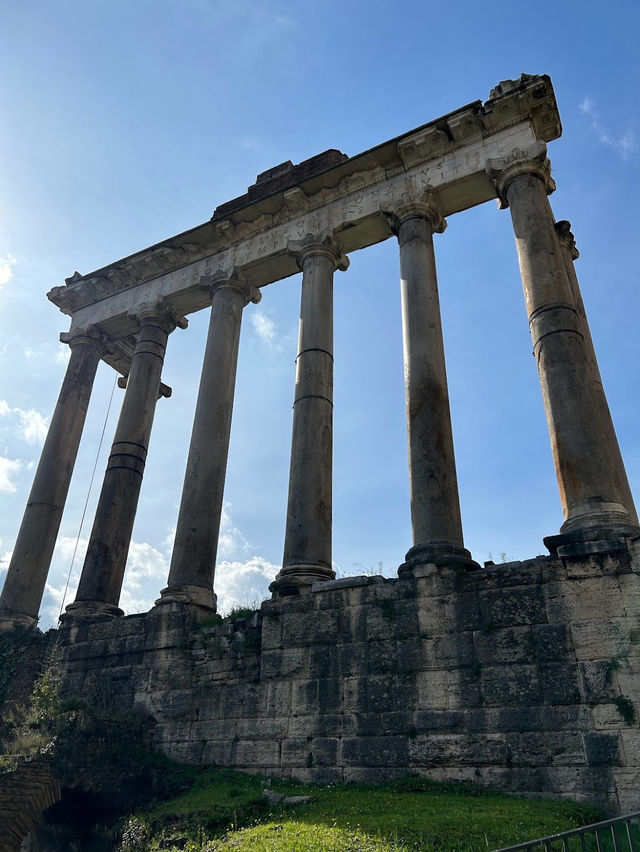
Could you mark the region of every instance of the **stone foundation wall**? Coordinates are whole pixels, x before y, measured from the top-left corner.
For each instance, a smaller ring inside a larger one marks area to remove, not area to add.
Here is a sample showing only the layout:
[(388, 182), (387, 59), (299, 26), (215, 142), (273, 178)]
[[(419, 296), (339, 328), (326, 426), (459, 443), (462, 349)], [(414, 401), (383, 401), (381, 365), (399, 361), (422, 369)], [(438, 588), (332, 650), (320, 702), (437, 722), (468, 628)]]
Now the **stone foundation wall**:
[(612, 812), (640, 809), (640, 618), (640, 560), (635, 552), (570, 561), (546, 557), (463, 573), (427, 566), (411, 581), (359, 576), (322, 584), (307, 596), (267, 603), (251, 618), (198, 626), (179, 605), (111, 621), (64, 629), (68, 693), (100, 693), (122, 710), (137, 708), (155, 719), (154, 742), (164, 753), (181, 761), (235, 768), (306, 781), (376, 781), (410, 772), (436, 779), (460, 779), (524, 794), (564, 796), (597, 803)]

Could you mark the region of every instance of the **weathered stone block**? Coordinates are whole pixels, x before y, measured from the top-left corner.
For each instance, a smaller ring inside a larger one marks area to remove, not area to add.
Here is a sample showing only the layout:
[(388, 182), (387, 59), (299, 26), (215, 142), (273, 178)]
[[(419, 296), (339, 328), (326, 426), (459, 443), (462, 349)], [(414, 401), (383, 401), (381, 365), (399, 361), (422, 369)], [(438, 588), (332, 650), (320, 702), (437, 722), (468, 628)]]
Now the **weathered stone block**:
[(281, 761), (283, 767), (300, 767), (309, 766), (311, 761), (311, 740), (306, 738), (300, 738), (292, 739), (282, 739)]
[(547, 619), (544, 595), (541, 586), (526, 585), (512, 588), (504, 587), (489, 591), (483, 591), (479, 593), (479, 603), (483, 629), (487, 632), (500, 627), (513, 627), (521, 625), (546, 623)]
[(473, 632), (456, 634), (448, 634), (430, 639), (421, 639), (424, 668), (439, 669), (473, 665), (475, 661), (475, 655), (473, 637)]
[(447, 630), (454, 632), (462, 632), (478, 630), (482, 628), (482, 619), (477, 592), (473, 591), (449, 596), (444, 599), (445, 603), (444, 611)]
[(313, 766), (333, 766), (337, 765), (339, 748), (341, 740), (337, 738), (318, 737), (313, 740), (311, 753)]
[(482, 671), (480, 666), (471, 666), (471, 667), (449, 670), (447, 674), (447, 682), (448, 706), (452, 709), (475, 707), (479, 706), (482, 701), (481, 685), (480, 676)]
[(575, 651), (579, 660), (593, 660), (619, 658), (623, 657), (628, 653), (630, 640), (632, 631), (637, 629), (637, 619), (620, 617), (601, 620), (577, 620), (572, 622), (570, 626)]
[(417, 685), (414, 677), (410, 675), (375, 675), (367, 678), (367, 698), (366, 707), (369, 712), (386, 712), (394, 710), (412, 710), (417, 708)]
[(275, 614), (263, 615), (262, 624), (262, 647), (263, 651), (273, 649), (277, 649), (282, 647), (281, 633), (282, 623), (279, 613), (273, 613)]
[(408, 759), (408, 747), (407, 738), (402, 736), (388, 737), (379, 737), (370, 737), (343, 738), (341, 746), (341, 761), (344, 766), (366, 766), (375, 767), (406, 766)]
[(205, 744), (202, 759), (203, 764), (215, 767), (230, 767), (232, 760), (232, 756), (233, 746), (232, 741), (228, 740), (222, 741), (210, 741)]
[(226, 740), (231, 741), (236, 734), (239, 723), (234, 719), (217, 719), (219, 720), (197, 721), (192, 723), (191, 739), (195, 741), (205, 741)]
[(332, 610), (322, 610), (314, 613), (312, 617), (305, 617), (304, 613), (283, 614), (282, 633), (282, 641), (283, 647), (292, 647), (307, 646), (316, 644), (329, 645), (335, 644), (338, 636), (338, 614)]
[(356, 715), (356, 732), (358, 736), (367, 736), (409, 734), (414, 733), (414, 714), (409, 711), (398, 711), (387, 713), (365, 713)]
[(523, 766), (542, 767), (556, 764), (565, 765), (585, 765), (585, 754), (583, 746), (582, 734), (573, 732), (529, 732), (507, 734), (508, 755), (510, 764), (517, 766)]
[(418, 599), (417, 604), (418, 630), (420, 635), (424, 637), (428, 637), (445, 633), (446, 629), (445, 610), (447, 598), (442, 595), (437, 597), (422, 597)]
[(369, 674), (375, 674), (396, 671), (398, 667), (398, 655), (396, 642), (392, 640), (374, 640), (369, 643)]
[(481, 685), (482, 695), (485, 705), (528, 705), (540, 703), (542, 692), (537, 666), (531, 665), (514, 665), (512, 666), (484, 666), (481, 672)]
[(474, 634), (475, 651), (478, 663), (483, 664), (516, 663), (530, 662), (532, 657), (532, 632), (529, 626), (492, 629), (486, 632), (479, 631)]
[(308, 651), (308, 676), (312, 678), (322, 678), (337, 677), (339, 673), (338, 666), (338, 653), (335, 645), (325, 647), (323, 646), (312, 646)]
[(239, 767), (247, 767), (254, 768), (278, 766), (280, 762), (280, 745), (279, 741), (267, 741), (253, 740), (251, 741), (238, 741), (233, 743), (232, 756), (232, 765)]
[(599, 660), (580, 663), (579, 668), (581, 686), (585, 702), (590, 704), (601, 703), (609, 703), (614, 700), (615, 692), (612, 687), (612, 669), (610, 660)]
[(412, 722), (414, 730), (418, 734), (428, 734), (432, 732), (439, 732), (447, 730), (460, 730), (464, 729), (466, 716), (462, 711), (440, 710), (421, 710), (412, 713)]
[(292, 715), (307, 715), (317, 712), (318, 704), (318, 680), (293, 680), (291, 683), (291, 709)]
[(409, 757), (412, 764), (426, 766), (436, 766), (450, 764), (463, 765), (504, 764), (507, 756), (507, 748), (505, 738), (502, 734), (488, 734), (484, 736), (461, 734), (433, 734), (416, 736), (409, 744)]
[(317, 711), (322, 714), (340, 713), (341, 708), (342, 686), (339, 678), (321, 678), (317, 680), (318, 686), (318, 698)]
[(586, 757), (586, 761), (589, 766), (617, 766), (621, 765), (621, 761), (619, 743), (619, 737), (617, 733), (587, 732), (583, 734), (584, 749)]
[(396, 644), (397, 650), (397, 671), (400, 673), (408, 672), (416, 673), (424, 668), (425, 662), (422, 655), (423, 649), (423, 645), (417, 638), (413, 637), (409, 639), (399, 639)]
[(544, 702), (551, 704), (574, 704), (580, 702), (580, 691), (577, 664), (547, 663), (540, 666), (540, 675)]
[(346, 677), (358, 675), (368, 671), (369, 655), (369, 642), (353, 642), (355, 643), (342, 644), (337, 646), (338, 664), (338, 672), (341, 677)]
[[(283, 737), (287, 735), (289, 721), (288, 716), (277, 718), (263, 718), (241, 719), (237, 721), (237, 736), (241, 739), (264, 739), (271, 738), (275, 740)], [(223, 737), (220, 736), (211, 738), (220, 739)]]
[(418, 703), (419, 708), (440, 709), (446, 709), (449, 705), (449, 698), (447, 672), (444, 669), (439, 671), (425, 671), (417, 673)]
[[(273, 681), (268, 684), (266, 700), (265, 714), (270, 717), (279, 717), (291, 715), (292, 709), (292, 681)], [(256, 707), (254, 713), (246, 713), (247, 716), (255, 715), (260, 710)]]
[(541, 662), (554, 661), (559, 661), (572, 652), (569, 633), (567, 626), (563, 624), (532, 625), (531, 642), (531, 651), (533, 659)]

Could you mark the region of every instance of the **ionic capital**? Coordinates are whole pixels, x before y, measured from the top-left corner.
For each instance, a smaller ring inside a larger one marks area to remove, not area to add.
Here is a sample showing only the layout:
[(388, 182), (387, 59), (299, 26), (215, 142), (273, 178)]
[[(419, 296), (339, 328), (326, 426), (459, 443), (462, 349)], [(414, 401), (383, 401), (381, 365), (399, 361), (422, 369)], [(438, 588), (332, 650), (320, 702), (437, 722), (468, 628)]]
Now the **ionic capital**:
[(188, 325), (188, 320), (183, 316), (169, 303), (162, 299), (155, 302), (144, 303), (138, 307), (136, 311), (129, 314), (130, 319), (136, 322), (139, 328), (141, 328), (146, 325), (158, 325), (170, 334), (176, 327), (184, 330)]
[(108, 351), (109, 341), (107, 337), (99, 331), (94, 325), (86, 327), (73, 329), (68, 332), (62, 332), (59, 336), (60, 342), (68, 344), (72, 349), (79, 344), (93, 346), (99, 350), (100, 356)]
[(302, 272), (304, 262), (307, 258), (320, 256), (328, 258), (333, 264), (335, 269), (346, 271), (351, 263), (338, 243), (330, 233), (315, 235), (310, 233), (300, 240), (288, 241), (287, 250), (289, 254), (295, 257), (298, 267)]
[(216, 291), (222, 288), (231, 288), (243, 298), (243, 308), (250, 302), (259, 303), (262, 297), (260, 290), (250, 281), (244, 277), (238, 268), (234, 266), (229, 269), (218, 269), (212, 274), (207, 274), (201, 277), (199, 281), (199, 287), (207, 291), (212, 300)]
[(562, 220), (555, 223), (554, 225), (560, 244), (570, 252), (571, 257), (574, 261), (579, 258), (579, 252), (576, 246), (575, 238), (571, 230), (571, 223), (567, 220)]
[(432, 187), (428, 186), (422, 193), (415, 195), (409, 192), (404, 192), (399, 202), (392, 206), (381, 206), (380, 211), (385, 218), (392, 232), (397, 236), (401, 225), (410, 219), (421, 218), (426, 220), (434, 233), (443, 233), (446, 228), (446, 220), (442, 217), (437, 199)]
[(526, 150), (514, 149), (507, 157), (487, 159), (485, 170), (496, 190), (500, 209), (508, 209), (507, 190), (509, 185), (517, 177), (523, 174), (532, 174), (541, 179), (545, 187), (546, 193), (550, 194), (555, 190), (556, 186), (551, 174), (551, 164), (546, 155), (546, 143), (539, 140)]

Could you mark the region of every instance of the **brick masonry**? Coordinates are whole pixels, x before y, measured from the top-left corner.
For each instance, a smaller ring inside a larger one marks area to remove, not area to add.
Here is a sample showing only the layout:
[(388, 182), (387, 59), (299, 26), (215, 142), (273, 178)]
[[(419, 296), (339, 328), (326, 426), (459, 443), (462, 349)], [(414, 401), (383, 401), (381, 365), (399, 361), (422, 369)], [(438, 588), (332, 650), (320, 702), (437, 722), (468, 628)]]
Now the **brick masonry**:
[(234, 768), (305, 781), (377, 781), (411, 772), (438, 780), (462, 780), (517, 793), (561, 796), (597, 803), (612, 812), (640, 809), (640, 618), (640, 559), (637, 552), (570, 560), (544, 557), (462, 573), (425, 565), (412, 580), (357, 576), (315, 586), (312, 594), (276, 602), (268, 601), (250, 618), (198, 625), (179, 603), (144, 614), (64, 629), (67, 693), (106, 694), (122, 712), (134, 707), (153, 717), (155, 746), (179, 761)]

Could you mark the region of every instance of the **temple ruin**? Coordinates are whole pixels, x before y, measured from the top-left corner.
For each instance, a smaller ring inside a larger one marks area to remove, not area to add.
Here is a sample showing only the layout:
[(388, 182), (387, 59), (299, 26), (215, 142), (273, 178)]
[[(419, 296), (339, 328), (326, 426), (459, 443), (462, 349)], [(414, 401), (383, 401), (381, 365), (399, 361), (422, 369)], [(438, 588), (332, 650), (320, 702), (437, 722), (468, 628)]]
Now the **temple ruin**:
[[(72, 321), (62, 338), (72, 352), (0, 599), (2, 628), (35, 626), (99, 359), (122, 374), (126, 389), (75, 600), (67, 606), (59, 630), (66, 652), (67, 690), (83, 692), (97, 677), (111, 684), (122, 705), (142, 708), (155, 720), (155, 744), (180, 760), (241, 768), (308, 780), (371, 780), (413, 771), (436, 778), (461, 778), (504, 789), (591, 799), (614, 810), (640, 807), (639, 681), (640, 527), (601, 380), (574, 266), (578, 254), (568, 221), (556, 221), (547, 198), (554, 191), (546, 145), (561, 135), (561, 125), (550, 77), (526, 75), (498, 84), (486, 102), (476, 101), (352, 158), (332, 149), (295, 166), (288, 161), (259, 175), (246, 194), (217, 207), (210, 221), (85, 276), (77, 273), (47, 295)], [(498, 566), (477, 566), (464, 544), (450, 416), (433, 238), (454, 213), (494, 199), (510, 212), (564, 516), (562, 527), (544, 539), (550, 556)], [(397, 578), (359, 577), (336, 580), (332, 567), (333, 275), (348, 271), (348, 254), (394, 236), (399, 247), (412, 532)], [(282, 567), (261, 610), (246, 622), (216, 624), (215, 565), (225, 479), (241, 321), (245, 307), (260, 300), (263, 287), (302, 271), (288, 506)], [(156, 402), (170, 391), (161, 381), (164, 354), (174, 328), (186, 328), (186, 315), (209, 308), (210, 322), (169, 576), (150, 613), (123, 617), (119, 600)], [(622, 698), (634, 709), (633, 724), (619, 712)]]

